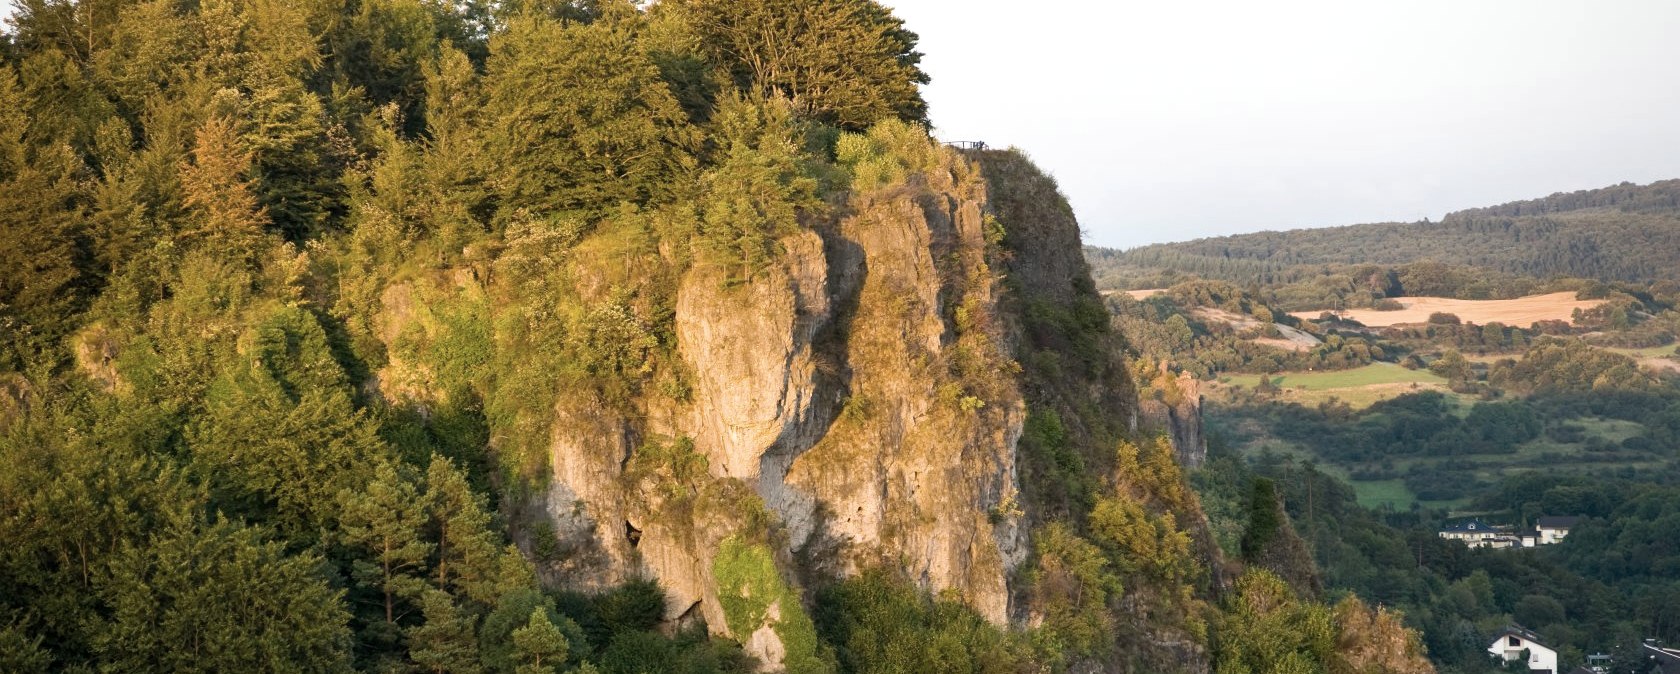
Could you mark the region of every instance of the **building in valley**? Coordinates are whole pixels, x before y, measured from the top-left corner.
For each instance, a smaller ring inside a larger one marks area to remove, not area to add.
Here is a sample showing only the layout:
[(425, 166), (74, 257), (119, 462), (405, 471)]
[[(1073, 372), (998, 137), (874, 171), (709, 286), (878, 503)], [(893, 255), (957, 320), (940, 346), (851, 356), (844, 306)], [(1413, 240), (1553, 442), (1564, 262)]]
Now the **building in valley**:
[(1473, 548), (1480, 547), (1506, 547), (1494, 545), (1495, 539), (1506, 536), (1506, 532), (1479, 519), (1472, 519), (1444, 527), (1439, 532), (1439, 537), (1451, 540), (1458, 540)]
[(1500, 658), (1505, 662), (1508, 669), (1518, 665), (1519, 661), (1526, 664), (1530, 673), (1558, 674), (1558, 655), (1555, 650), (1541, 643), (1539, 635), (1519, 626), (1512, 625), (1496, 633), (1488, 649), (1489, 654)]
[(1452, 524), (1442, 528), (1437, 532), (1441, 538), (1460, 541), (1472, 548), (1527, 548), (1558, 543), (1566, 537), (1569, 531), (1581, 519), (1576, 516), (1542, 516), (1536, 520), (1535, 528), (1518, 531), (1509, 526), (1491, 525), (1479, 519), (1473, 519)]
[(1537, 519), (1535, 528), (1539, 536), (1538, 544), (1543, 545), (1561, 542), (1568, 534), (1571, 528), (1579, 522), (1580, 517), (1574, 516), (1542, 516)]

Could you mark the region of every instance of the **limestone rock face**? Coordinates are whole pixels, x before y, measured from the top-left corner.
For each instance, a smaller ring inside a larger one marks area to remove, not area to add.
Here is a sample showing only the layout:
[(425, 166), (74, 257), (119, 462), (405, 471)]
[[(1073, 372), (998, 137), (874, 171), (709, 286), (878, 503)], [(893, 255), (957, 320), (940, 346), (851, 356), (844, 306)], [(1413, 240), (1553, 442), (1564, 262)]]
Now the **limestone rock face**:
[(1195, 468), (1205, 463), (1207, 455), (1207, 441), (1203, 430), (1202, 399), (1199, 380), (1185, 371), (1175, 376), (1164, 372), (1160, 375), (1171, 380), (1163, 386), (1152, 386), (1144, 391), (1138, 407), (1142, 424), (1149, 430), (1164, 432), (1171, 441), (1179, 463), (1186, 468)]
[[(543, 579), (575, 588), (605, 588), (632, 578), (657, 579), (667, 594), (667, 618), (677, 624), (703, 617), (710, 630), (736, 639), (771, 668), (792, 657), (777, 625), (806, 618), (795, 600), (783, 599), (754, 626), (724, 613), (715, 564), (724, 540), (744, 535), (771, 554), (781, 582), (848, 575), (880, 563), (902, 571), (929, 592), (951, 592), (1000, 625), (1017, 617), (1015, 572), (1028, 555), (1017, 453), (1026, 415), (1019, 367), (1013, 359), (1021, 321), (1003, 286), (1004, 270), (1030, 266), (1025, 258), (1006, 262), (981, 168), (957, 152), (931, 145), (925, 162), (887, 185), (862, 188), (775, 242), (769, 263), (748, 273), (703, 258), (627, 252), (635, 238), (587, 237), (555, 257), (528, 254), (520, 264), (552, 266), (561, 291), (587, 311), (653, 274), (672, 289), (668, 321), (672, 357), (634, 374), (643, 379), (618, 395), (581, 387), (558, 392), (547, 422), (545, 483), (515, 509), (518, 542), (536, 559)], [(411, 287), (400, 283), (385, 289), (375, 336), (393, 346), (408, 333), (445, 330), (424, 315)], [(386, 397), (421, 404), (438, 393), (422, 353), (407, 359), (395, 348), (374, 383)], [(1075, 226), (1036, 252), (1061, 260), (1027, 282), (1062, 288), (1085, 274)], [(432, 282), (446, 294), (452, 284), (475, 292), (491, 323), (501, 319), (497, 284), (491, 274)]]
[(812, 426), (816, 416), (816, 367), (812, 344), (816, 333), (831, 319), (822, 239), (815, 232), (806, 231), (782, 239), (783, 258), (760, 277), (740, 288), (725, 288), (725, 278), (716, 267), (700, 266), (690, 271), (678, 294), (676, 324), (679, 350), (694, 379), (693, 403), (685, 427), (708, 458), (714, 475), (753, 481), (759, 477), (767, 452), (807, 447), (821, 432)]
[(624, 464), (630, 453), (629, 429), (623, 421), (590, 405), (565, 400), (556, 406), (550, 449), (550, 465), (553, 472), (543, 507), (553, 526), (555, 536), (565, 551), (558, 567), (545, 569), (546, 575), (585, 588), (605, 588), (642, 574), (629, 534), (630, 514), (625, 491), (619, 483)]
[(983, 186), (974, 175), (954, 171), (935, 175), (917, 190), (864, 201), (839, 227), (833, 243), (839, 288), (851, 295), (842, 344), (850, 379), (845, 407), (822, 441), (794, 461), (787, 482), (812, 497), (824, 515), (815, 543), (847, 551), (833, 559), (836, 573), (849, 573), (870, 562), (892, 562), (933, 590), (955, 590), (992, 621), (1004, 622), (1009, 610), (1008, 576), (1026, 555), (1016, 517), (998, 508), (1016, 492), (1015, 450), (1025, 412), (996, 321), (996, 290), (985, 261)]
[[(560, 409), (550, 459), (555, 471), (544, 509), (578, 561), (564, 575), (607, 582), (636, 573), (656, 577), (668, 591), (670, 618), (698, 609), (715, 631), (725, 627), (708, 567), (711, 552), (729, 530), (724, 517), (694, 513), (686, 522), (658, 509), (663, 496), (626, 488), (624, 462), (638, 435), (689, 439), (712, 477), (756, 494), (785, 533), (787, 558), (809, 548), (836, 551), (822, 557), (822, 573), (847, 574), (876, 562), (902, 563), (929, 591), (956, 590), (992, 621), (1005, 622), (1010, 611), (1009, 575), (1027, 554), (1024, 535), (1006, 504), (1018, 490), (1014, 453), (1025, 411), (997, 319), (998, 281), (988, 268), (985, 186), (972, 164), (950, 152), (936, 171), (912, 179), (907, 187), (856, 196), (843, 217), (780, 239), (776, 261), (746, 281), (729, 284), (727, 271), (696, 263), (680, 280), (674, 319), (677, 347), (693, 390), (687, 401), (650, 406), (645, 427), (637, 431)], [(772, 661), (780, 648), (773, 631), (735, 636)], [(633, 548), (625, 537), (626, 528), (639, 532)]]

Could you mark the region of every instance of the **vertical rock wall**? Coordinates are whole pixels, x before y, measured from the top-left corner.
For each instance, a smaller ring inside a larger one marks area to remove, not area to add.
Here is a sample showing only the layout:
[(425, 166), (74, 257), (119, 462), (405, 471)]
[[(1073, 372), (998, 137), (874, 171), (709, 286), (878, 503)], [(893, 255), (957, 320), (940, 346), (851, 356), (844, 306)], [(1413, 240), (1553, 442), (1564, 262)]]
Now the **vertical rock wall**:
[[(901, 180), (852, 192), (827, 215), (778, 240), (773, 262), (746, 278), (701, 260), (683, 261), (670, 316), (675, 368), (681, 391), (643, 384), (627, 404), (581, 390), (557, 395), (547, 445), (548, 480), (524, 508), (561, 552), (539, 561), (545, 578), (574, 587), (606, 587), (637, 576), (655, 579), (667, 590), (669, 620), (703, 617), (712, 631), (729, 634), (773, 666), (787, 653), (775, 625), (795, 609), (782, 600), (763, 624), (732, 625), (721, 600), (717, 555), (727, 539), (772, 554), (783, 578), (844, 576), (879, 563), (903, 570), (927, 591), (955, 593), (996, 624), (1021, 618), (1015, 572), (1027, 557), (1026, 524), (1038, 518), (1022, 491), (1017, 449), (1026, 415), (1025, 387), (1034, 386), (1015, 358), (1069, 347), (1035, 342), (1025, 314), (1029, 305), (1064, 311), (1093, 297), (1072, 214), (1047, 178), (1033, 169), (1006, 194), (987, 186), (982, 163), (1016, 171), (1031, 165), (1015, 153), (968, 153), (933, 147)], [(1100, 364), (1058, 393), (1114, 419), (1078, 422), (1112, 427), (1132, 415), (1135, 392), (1106, 341), (1080, 357)], [(563, 262), (584, 304), (606, 296), (616, 278), (584, 240)], [(379, 376), (391, 393), (425, 397), (427, 366), (395, 359)], [(393, 343), (412, 320), (408, 287), (388, 289), (382, 336)], [(994, 214), (1018, 226), (1005, 246)]]

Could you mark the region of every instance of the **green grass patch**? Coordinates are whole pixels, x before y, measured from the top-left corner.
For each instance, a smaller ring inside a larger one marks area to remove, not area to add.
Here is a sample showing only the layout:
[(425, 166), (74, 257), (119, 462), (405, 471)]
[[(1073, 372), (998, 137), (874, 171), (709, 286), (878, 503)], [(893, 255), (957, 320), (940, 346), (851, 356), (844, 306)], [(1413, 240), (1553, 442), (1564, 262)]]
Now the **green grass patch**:
[(782, 665), (789, 674), (832, 674), (834, 667), (820, 652), (814, 624), (803, 608), (797, 592), (781, 577), (769, 548), (761, 543), (747, 542), (736, 535), (723, 541), (713, 560), (713, 572), (725, 618), (733, 636), (743, 642), (762, 626), (769, 625), (781, 640), (785, 653)]
[(1636, 358), (1671, 357), (1675, 357), (1679, 347), (1674, 344), (1639, 348), (1621, 347), (1600, 347), (1608, 351)]
[(1636, 422), (1624, 420), (1595, 417), (1573, 419), (1567, 423), (1584, 427), (1588, 435), (1601, 438), (1612, 443), (1619, 443), (1633, 437), (1643, 434), (1645, 430), (1644, 426)]
[[(1276, 384), (1285, 389), (1303, 388), (1307, 390), (1319, 391), (1369, 386), (1383, 384), (1410, 383), (1446, 385), (1447, 380), (1426, 370), (1411, 370), (1392, 363), (1375, 363), (1361, 367), (1345, 370), (1309, 372), (1289, 372), (1269, 375)], [(1258, 384), (1261, 375), (1234, 375), (1229, 378), (1231, 384), (1252, 388)]]
[(1392, 479), (1373, 481), (1356, 481), (1349, 483), (1354, 487), (1358, 503), (1365, 507), (1373, 509), (1391, 508), (1397, 511), (1409, 510), (1416, 499), (1415, 495), (1404, 483), (1403, 479)]
[[(1375, 403), (1409, 393), (1436, 390), (1458, 399), (1461, 407), (1465, 405), (1462, 396), (1448, 392), (1446, 380), (1426, 370), (1410, 370), (1391, 363), (1375, 363), (1362, 367), (1345, 370), (1306, 372), (1285, 372), (1267, 376), (1282, 389), (1278, 400), (1312, 406), (1334, 400), (1345, 403), (1356, 409), (1362, 409)], [(1229, 375), (1221, 380), (1223, 384), (1253, 389), (1259, 385), (1262, 374)]]

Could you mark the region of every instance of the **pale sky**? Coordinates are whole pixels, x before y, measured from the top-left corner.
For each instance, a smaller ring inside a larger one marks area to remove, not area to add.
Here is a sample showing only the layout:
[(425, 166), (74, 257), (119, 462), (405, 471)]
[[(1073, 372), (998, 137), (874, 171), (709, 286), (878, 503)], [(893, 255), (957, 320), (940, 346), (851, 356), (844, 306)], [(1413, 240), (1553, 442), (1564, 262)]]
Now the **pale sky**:
[(1680, 176), (1680, 3), (1673, 0), (1475, 0), (1203, 2), (1154, 1), (1030, 2), (995, 0), (884, 0), (919, 35), (932, 83), (925, 91), (938, 137), (1019, 146), (1056, 177), (1079, 216), (1088, 243), (1120, 247), (1249, 231), (1439, 217), (1448, 211), (1630, 181), (1642, 183)]

